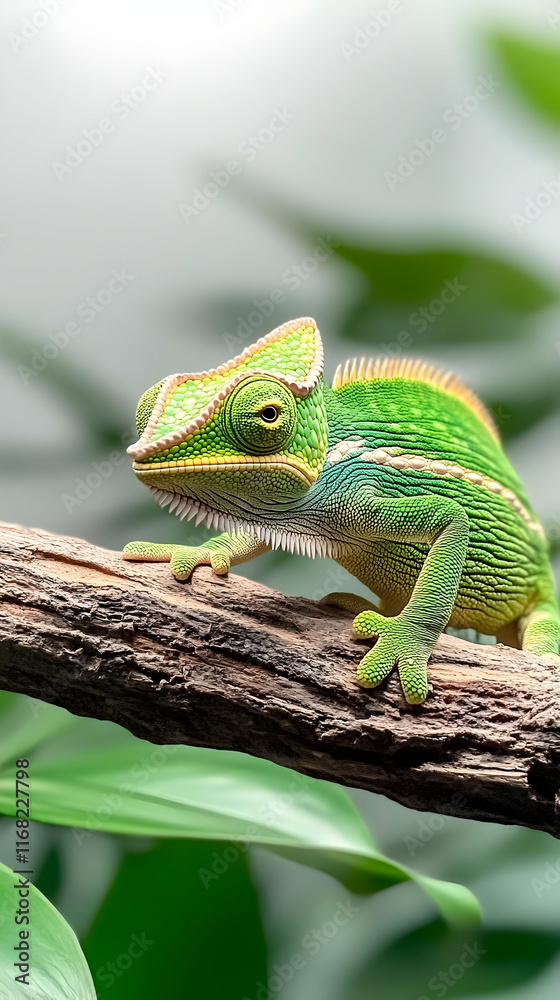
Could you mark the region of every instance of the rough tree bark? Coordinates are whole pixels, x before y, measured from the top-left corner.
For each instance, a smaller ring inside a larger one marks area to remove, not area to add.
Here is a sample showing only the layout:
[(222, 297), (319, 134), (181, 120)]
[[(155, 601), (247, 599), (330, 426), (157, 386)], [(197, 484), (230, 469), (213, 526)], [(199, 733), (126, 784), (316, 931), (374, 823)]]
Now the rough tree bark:
[(429, 674), (433, 690), (424, 706), (412, 708), (405, 703), (395, 674), (376, 692), (359, 688), (353, 675), (365, 647), (351, 636), (351, 616), (306, 599), (286, 596), (236, 575), (219, 579), (206, 567), (196, 570), (191, 583), (175, 582), (166, 564), (124, 562), (119, 555), (80, 540), (11, 525), (0, 525), (0, 688), (32, 695), (78, 714), (111, 720), (155, 743), (180, 743), (248, 752), (315, 776), (381, 793), (410, 807), (483, 820), (524, 825), (560, 836), (560, 678), (535, 657), (501, 646), (480, 646), (444, 635), (430, 660)]

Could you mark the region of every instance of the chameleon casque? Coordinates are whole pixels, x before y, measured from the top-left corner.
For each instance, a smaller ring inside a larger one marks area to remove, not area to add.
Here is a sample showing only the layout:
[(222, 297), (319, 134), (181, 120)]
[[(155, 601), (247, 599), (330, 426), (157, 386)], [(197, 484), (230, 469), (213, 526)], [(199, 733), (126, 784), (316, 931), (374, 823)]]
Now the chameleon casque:
[(314, 319), (304, 318), (285, 323), (220, 367), (198, 373), (170, 375), (146, 391), (138, 403), (136, 421), (140, 440), (128, 449), (136, 476), (147, 484), (162, 507), (226, 532), (196, 547), (133, 541), (124, 548), (124, 559), (168, 561), (177, 580), (187, 579), (198, 564), (210, 564), (217, 574), (277, 546), (309, 556), (330, 556), (371, 589), (380, 601), (379, 607), (353, 595), (333, 594), (323, 600), (356, 612), (352, 629), (358, 638), (376, 640), (359, 664), (357, 679), (365, 687), (376, 687), (397, 665), (405, 697), (410, 704), (422, 703), (428, 694), (427, 661), (444, 627), (472, 628), (559, 664), (560, 613), (544, 534), (519, 479), (502, 450), (494, 421), (477, 397), (452, 374), (443, 374), (422, 361), (383, 359), (338, 367), (331, 389), (323, 382), (323, 347)]

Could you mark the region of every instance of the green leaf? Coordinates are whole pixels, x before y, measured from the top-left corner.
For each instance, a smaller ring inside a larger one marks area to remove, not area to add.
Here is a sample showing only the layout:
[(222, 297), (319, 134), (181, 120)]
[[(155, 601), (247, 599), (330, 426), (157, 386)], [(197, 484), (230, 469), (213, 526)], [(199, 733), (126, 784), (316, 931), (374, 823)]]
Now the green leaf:
[[(2, 733), (11, 749), (12, 760), (0, 769), (0, 812), (14, 814), (13, 759), (19, 755), (31, 756), (32, 817), (36, 820), (76, 827), (76, 837), (88, 836), (86, 830), (97, 829), (115, 833), (259, 843), (295, 860), (330, 873), (354, 891), (370, 893), (413, 879), (425, 890), (449, 922), (471, 922), (479, 919), (478, 902), (465, 887), (424, 878), (379, 853), (365, 824), (346, 792), (335, 784), (305, 776), (262, 759), (240, 753), (181, 746), (155, 746), (110, 723), (76, 719), (63, 710), (44, 705), (40, 727), (49, 734), (43, 742), (36, 741), (31, 755), (29, 724), (25, 727), (25, 738), (17, 745), (22, 709), (18, 702), (2, 719)], [(60, 736), (52, 735), (57, 717), (61, 728)]]
[(501, 61), (506, 72), (518, 92), (533, 110), (537, 111), (549, 124), (560, 125), (560, 48), (557, 44), (533, 40), (509, 32), (494, 32), (489, 37), (490, 44)]
[[(377, 244), (362, 245), (341, 241), (332, 252), (359, 272), (365, 279), (341, 322), (340, 333), (342, 337), (375, 345), (390, 355), (405, 356), (407, 352), (421, 353), (427, 345), (445, 343), (450, 339), (465, 342), (520, 338), (529, 334), (532, 313), (557, 300), (557, 293), (551, 286), (521, 267), (491, 255), (458, 248), (415, 249), (403, 245), (401, 250)], [(238, 299), (213, 300), (208, 306), (208, 325), (236, 329), (239, 316), (246, 316), (254, 308), (248, 296), (243, 302)], [(229, 353), (242, 349), (244, 342), (240, 341)]]
[(409, 932), (391, 943), (362, 970), (347, 1000), (371, 1000), (372, 994), (387, 1000), (401, 1000), (406, 996), (442, 996), (452, 989), (454, 997), (492, 995), (521, 986), (537, 978), (560, 952), (560, 936), (530, 929), (504, 928), (477, 929), (475, 933), (450, 929), (441, 921), (436, 921)]
[(514, 265), (490, 255), (450, 248), (410, 250), (375, 246), (367, 247), (342, 243), (335, 248), (335, 254), (353, 264), (368, 280), (372, 292), (377, 299), (384, 302), (414, 304), (437, 294), (446, 280), (457, 278), (460, 284), (465, 284), (467, 291), (475, 285), (479, 294), (484, 290), (484, 296), (519, 310), (530, 311), (551, 301), (552, 292), (540, 280)]
[[(266, 982), (268, 976), (266, 948), (257, 894), (243, 853), (224, 843), (168, 840), (159, 842), (147, 852), (126, 856), (83, 944), (100, 998), (109, 990), (112, 1000), (152, 1000), (158, 996), (169, 1000), (182, 1000), (186, 997), (215, 999), (254, 997), (260, 981)], [(213, 874), (213, 867), (217, 867), (220, 875)]]
[[(30, 923), (15, 924), (16, 912), (20, 907), (20, 896), (15, 886), (21, 878), (4, 865), (0, 864), (0, 922), (3, 930), (0, 936), (0, 995), (8, 1000), (20, 1000), (31, 997), (35, 1000), (95, 1000), (96, 996), (91, 975), (85, 958), (74, 932), (61, 915), (33, 885), (29, 884)], [(15, 977), (25, 974), (25, 962), (19, 970), (15, 965), (25, 953), (14, 950), (20, 941), (24, 944), (27, 939), (29, 943), (30, 968), (28, 984), (15, 981)], [(20, 936), (21, 931), (29, 933), (29, 938), (23, 940)]]
[(492, 340), (524, 336), (528, 333), (527, 316), (556, 300), (557, 294), (553, 288), (518, 266), (488, 254), (449, 248), (425, 250), (394, 250), (384, 247), (352, 245), (341, 243), (334, 252), (361, 272), (368, 284), (367, 291), (355, 301), (342, 323), (341, 333), (343, 337), (380, 344), (388, 354), (403, 355), (411, 351), (417, 354), (429, 344), (446, 342), (451, 338), (463, 342)]
[[(558, 289), (535, 272), (493, 253), (464, 245), (436, 245), (428, 235), (423, 241), (403, 238), (398, 241), (380, 238), (377, 233), (356, 240), (340, 232), (329, 235), (323, 222), (254, 183), (250, 186), (241, 184), (235, 187), (235, 197), (313, 248), (320, 233), (332, 248), (333, 258), (322, 266), (330, 268), (336, 258), (345, 262), (365, 278), (361, 288), (356, 288), (355, 297), (338, 331), (344, 337), (380, 346), (389, 355), (421, 354), (428, 345), (439, 343), (484, 341), (527, 336), (530, 331), (530, 318), (534, 312), (558, 301)], [(221, 323), (231, 331), (237, 330), (238, 317), (247, 315), (255, 307), (248, 296), (245, 306), (232, 301), (227, 312), (221, 311)], [(461, 286), (455, 298), (445, 282)], [(417, 315), (420, 309), (428, 310), (428, 316)], [(214, 299), (210, 308), (215, 316), (216, 304)], [(429, 306), (437, 299), (433, 311)]]

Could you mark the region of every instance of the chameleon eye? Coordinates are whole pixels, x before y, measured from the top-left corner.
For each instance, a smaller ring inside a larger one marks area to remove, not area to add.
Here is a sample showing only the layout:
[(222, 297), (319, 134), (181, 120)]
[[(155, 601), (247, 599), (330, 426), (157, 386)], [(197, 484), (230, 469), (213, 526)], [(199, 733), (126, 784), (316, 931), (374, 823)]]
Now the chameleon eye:
[(272, 405), (267, 405), (260, 413), (261, 418), (264, 422), (269, 424), (274, 423), (277, 419), (279, 415), (279, 410), (276, 406)]
[(222, 417), (224, 432), (233, 445), (245, 454), (259, 455), (274, 454), (284, 449), (295, 433), (297, 421), (297, 406), (293, 395), (290, 390), (276, 379), (264, 376), (249, 376), (237, 385), (224, 402)]

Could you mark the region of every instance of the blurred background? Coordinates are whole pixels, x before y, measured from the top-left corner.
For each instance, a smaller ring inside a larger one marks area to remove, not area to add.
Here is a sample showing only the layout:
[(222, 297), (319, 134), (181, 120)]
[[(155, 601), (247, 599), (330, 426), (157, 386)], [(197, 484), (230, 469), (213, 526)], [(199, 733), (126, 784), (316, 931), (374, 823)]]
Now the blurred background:
[[(132, 473), (124, 448), (134, 439), (134, 411), (141, 392), (168, 374), (218, 365), (288, 318), (314, 316), (325, 341), (326, 375), (353, 355), (421, 356), (457, 372), (488, 403), (556, 554), (560, 538), (560, 3), (555, 0), (377, 0), (326, 5), (314, 0), (199, 0), (188, 4), (173, 0), (4, 0), (0, 13), (2, 156), (0, 365), (2, 518), (120, 548), (133, 538), (196, 544), (209, 534), (162, 512)], [(432, 985), (420, 958), (431, 943), (416, 930), (433, 919), (428, 905), (410, 885), (363, 900), (352, 922), (281, 988), (282, 1000), (349, 1000), (493, 995), (548, 1000), (560, 989), (560, 844), (545, 834), (415, 813), (379, 796), (350, 792), (384, 851), (428, 874), (469, 884), (482, 901), (486, 926), (503, 935), (503, 962), (483, 975)], [(147, 913), (163, 899), (155, 877), (170, 863), (185, 868), (184, 892), (197, 896), (201, 846), (192, 841), (172, 863), (157, 842), (95, 834), (88, 843), (87, 865), (67, 829), (37, 825), (36, 840), (43, 863), (38, 882), (94, 954), (101, 913), (116, 922), (129, 884), (143, 883)], [(309, 931), (331, 917), (343, 890), (332, 878), (254, 847), (248, 851), (246, 875), (222, 880), (212, 905), (174, 906), (189, 933), (212, 943), (218, 911), (244, 928), (242, 906), (248, 907), (246, 946), (263, 968), (282, 965)], [(244, 574), (290, 594), (319, 598), (331, 590), (361, 590), (351, 577), (329, 560), (313, 561), (276, 552), (243, 566)], [(162, 989), (166, 996), (258, 1000), (259, 975), (245, 969), (232, 991), (213, 979), (212, 950), (187, 950)], [(12, 820), (0, 822), (0, 860), (12, 865)], [(112, 986), (111, 996), (145, 996), (140, 986), (124, 976)], [(163, 961), (155, 947), (137, 966)]]

